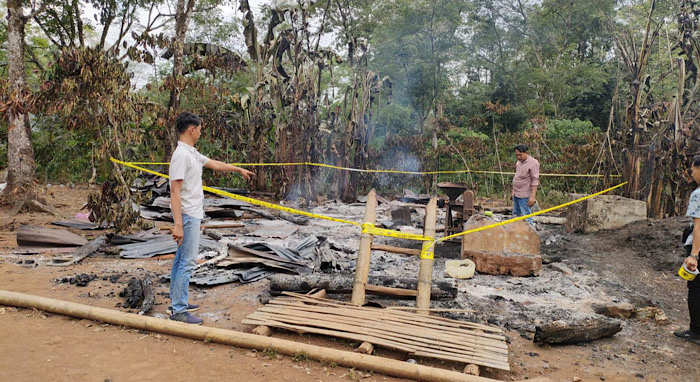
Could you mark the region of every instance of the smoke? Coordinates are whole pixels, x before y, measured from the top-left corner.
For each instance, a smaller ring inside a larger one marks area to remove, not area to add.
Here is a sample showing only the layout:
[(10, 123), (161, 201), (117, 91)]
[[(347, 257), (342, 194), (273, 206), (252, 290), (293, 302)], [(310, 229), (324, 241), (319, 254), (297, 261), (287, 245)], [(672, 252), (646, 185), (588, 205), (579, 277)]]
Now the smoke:
[[(384, 155), (379, 159), (380, 169), (396, 170), (412, 172), (419, 172), (422, 168), (422, 162), (406, 148), (402, 147), (395, 147)], [(375, 185), (382, 187), (394, 187), (398, 186), (403, 188), (402, 184), (407, 180), (417, 177), (416, 175), (411, 175), (384, 173), (377, 173), (375, 179)]]

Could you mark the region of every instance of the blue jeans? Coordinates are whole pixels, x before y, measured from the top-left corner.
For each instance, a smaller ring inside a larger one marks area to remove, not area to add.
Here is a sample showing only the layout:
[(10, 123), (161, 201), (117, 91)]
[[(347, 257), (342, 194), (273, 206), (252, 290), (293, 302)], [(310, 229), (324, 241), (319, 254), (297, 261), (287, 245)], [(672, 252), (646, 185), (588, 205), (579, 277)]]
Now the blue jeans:
[(188, 288), (192, 271), (196, 264), (198, 254), (200, 237), (200, 228), (201, 220), (182, 213), (184, 237), (176, 252), (172, 267), (170, 281), (170, 293), (172, 309), (173, 314), (181, 313), (186, 311), (188, 304)]
[[(524, 216), (533, 213), (528, 205), (529, 198), (523, 198), (513, 197), (513, 216), (515, 217)], [(533, 218), (528, 218), (524, 219), (531, 225), (535, 224), (532, 219)]]

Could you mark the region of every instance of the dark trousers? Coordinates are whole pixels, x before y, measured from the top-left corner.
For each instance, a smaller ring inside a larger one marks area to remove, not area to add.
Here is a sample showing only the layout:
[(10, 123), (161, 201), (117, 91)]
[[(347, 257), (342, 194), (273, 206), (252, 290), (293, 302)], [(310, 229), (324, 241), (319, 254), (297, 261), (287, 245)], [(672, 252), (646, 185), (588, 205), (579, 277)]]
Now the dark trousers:
[[(694, 333), (700, 335), (700, 275), (693, 280), (687, 283), (688, 287), (688, 305), (690, 320), (690, 330)], [(688, 255), (689, 255), (691, 250), (691, 246), (684, 246)], [(684, 241), (688, 234), (690, 233), (684, 232)]]
[(690, 320), (690, 330), (694, 333), (700, 335), (700, 277), (696, 277), (693, 281), (688, 281), (688, 304)]

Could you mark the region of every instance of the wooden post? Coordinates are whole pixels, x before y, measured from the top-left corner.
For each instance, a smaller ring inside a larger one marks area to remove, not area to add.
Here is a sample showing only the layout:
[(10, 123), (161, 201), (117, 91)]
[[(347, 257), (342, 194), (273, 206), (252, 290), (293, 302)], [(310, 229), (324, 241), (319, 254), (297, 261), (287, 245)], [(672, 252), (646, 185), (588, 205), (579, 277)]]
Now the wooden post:
[[(429, 251), (431, 255), (428, 257), (420, 259), (420, 266), (417, 285), (418, 293), (416, 303), (416, 307), (420, 309), (430, 309), (430, 296), (432, 283), (433, 263), (434, 242), (423, 242), (423, 250)], [(432, 196), (426, 208), (426, 212), (424, 224), (424, 236), (435, 238), (436, 217), (437, 207), (437, 198)], [(419, 310), (418, 313), (426, 315), (430, 314), (429, 310)]]
[[(356, 262), (356, 267), (351, 301), (354, 305), (361, 306), (365, 303), (365, 286), (367, 283), (370, 264), (371, 247), (373, 238), (372, 234), (365, 233), (361, 234), (360, 246)], [(363, 222), (366, 223), (374, 224), (376, 220), (376, 215), (377, 197), (376, 192), (373, 188), (367, 196), (366, 208)], [(427, 292), (430, 293), (430, 288)]]

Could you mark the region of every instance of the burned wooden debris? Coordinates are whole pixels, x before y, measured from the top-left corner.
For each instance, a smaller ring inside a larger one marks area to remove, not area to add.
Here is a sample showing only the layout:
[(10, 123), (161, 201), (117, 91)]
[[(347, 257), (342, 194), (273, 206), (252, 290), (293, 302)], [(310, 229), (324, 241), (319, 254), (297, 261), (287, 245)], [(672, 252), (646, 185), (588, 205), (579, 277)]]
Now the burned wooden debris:
[(134, 277), (130, 279), (125, 289), (120, 292), (119, 296), (125, 299), (124, 307), (134, 309), (139, 308), (138, 314), (143, 315), (151, 310), (155, 302), (155, 295), (153, 289), (153, 282), (151, 276), (147, 273), (146, 275), (140, 278)]
[[(353, 287), (353, 279), (352, 275), (324, 274), (315, 273), (306, 275), (277, 274), (270, 278), (270, 294), (275, 295), (281, 295), (285, 292), (306, 293), (314, 289), (324, 289), (330, 294), (351, 294)], [(399, 279), (388, 276), (370, 276), (365, 287), (368, 294), (388, 296), (399, 298), (415, 299), (417, 295), (417, 279)], [(432, 300), (454, 299), (457, 295), (458, 290), (455, 281), (434, 281), (430, 291)]]
[(603, 317), (601, 318), (589, 318), (576, 322), (568, 322), (561, 320), (551, 322), (536, 326), (534, 340), (535, 343), (559, 344), (573, 344), (585, 342), (590, 342), (602, 338), (611, 336), (622, 330), (621, 321)]
[(84, 273), (82, 274), (78, 274), (71, 277), (63, 277), (65, 278), (55, 280), (55, 282), (60, 283), (69, 283), (76, 286), (81, 287), (86, 287), (89, 283), (98, 277), (94, 274), (90, 274)]

